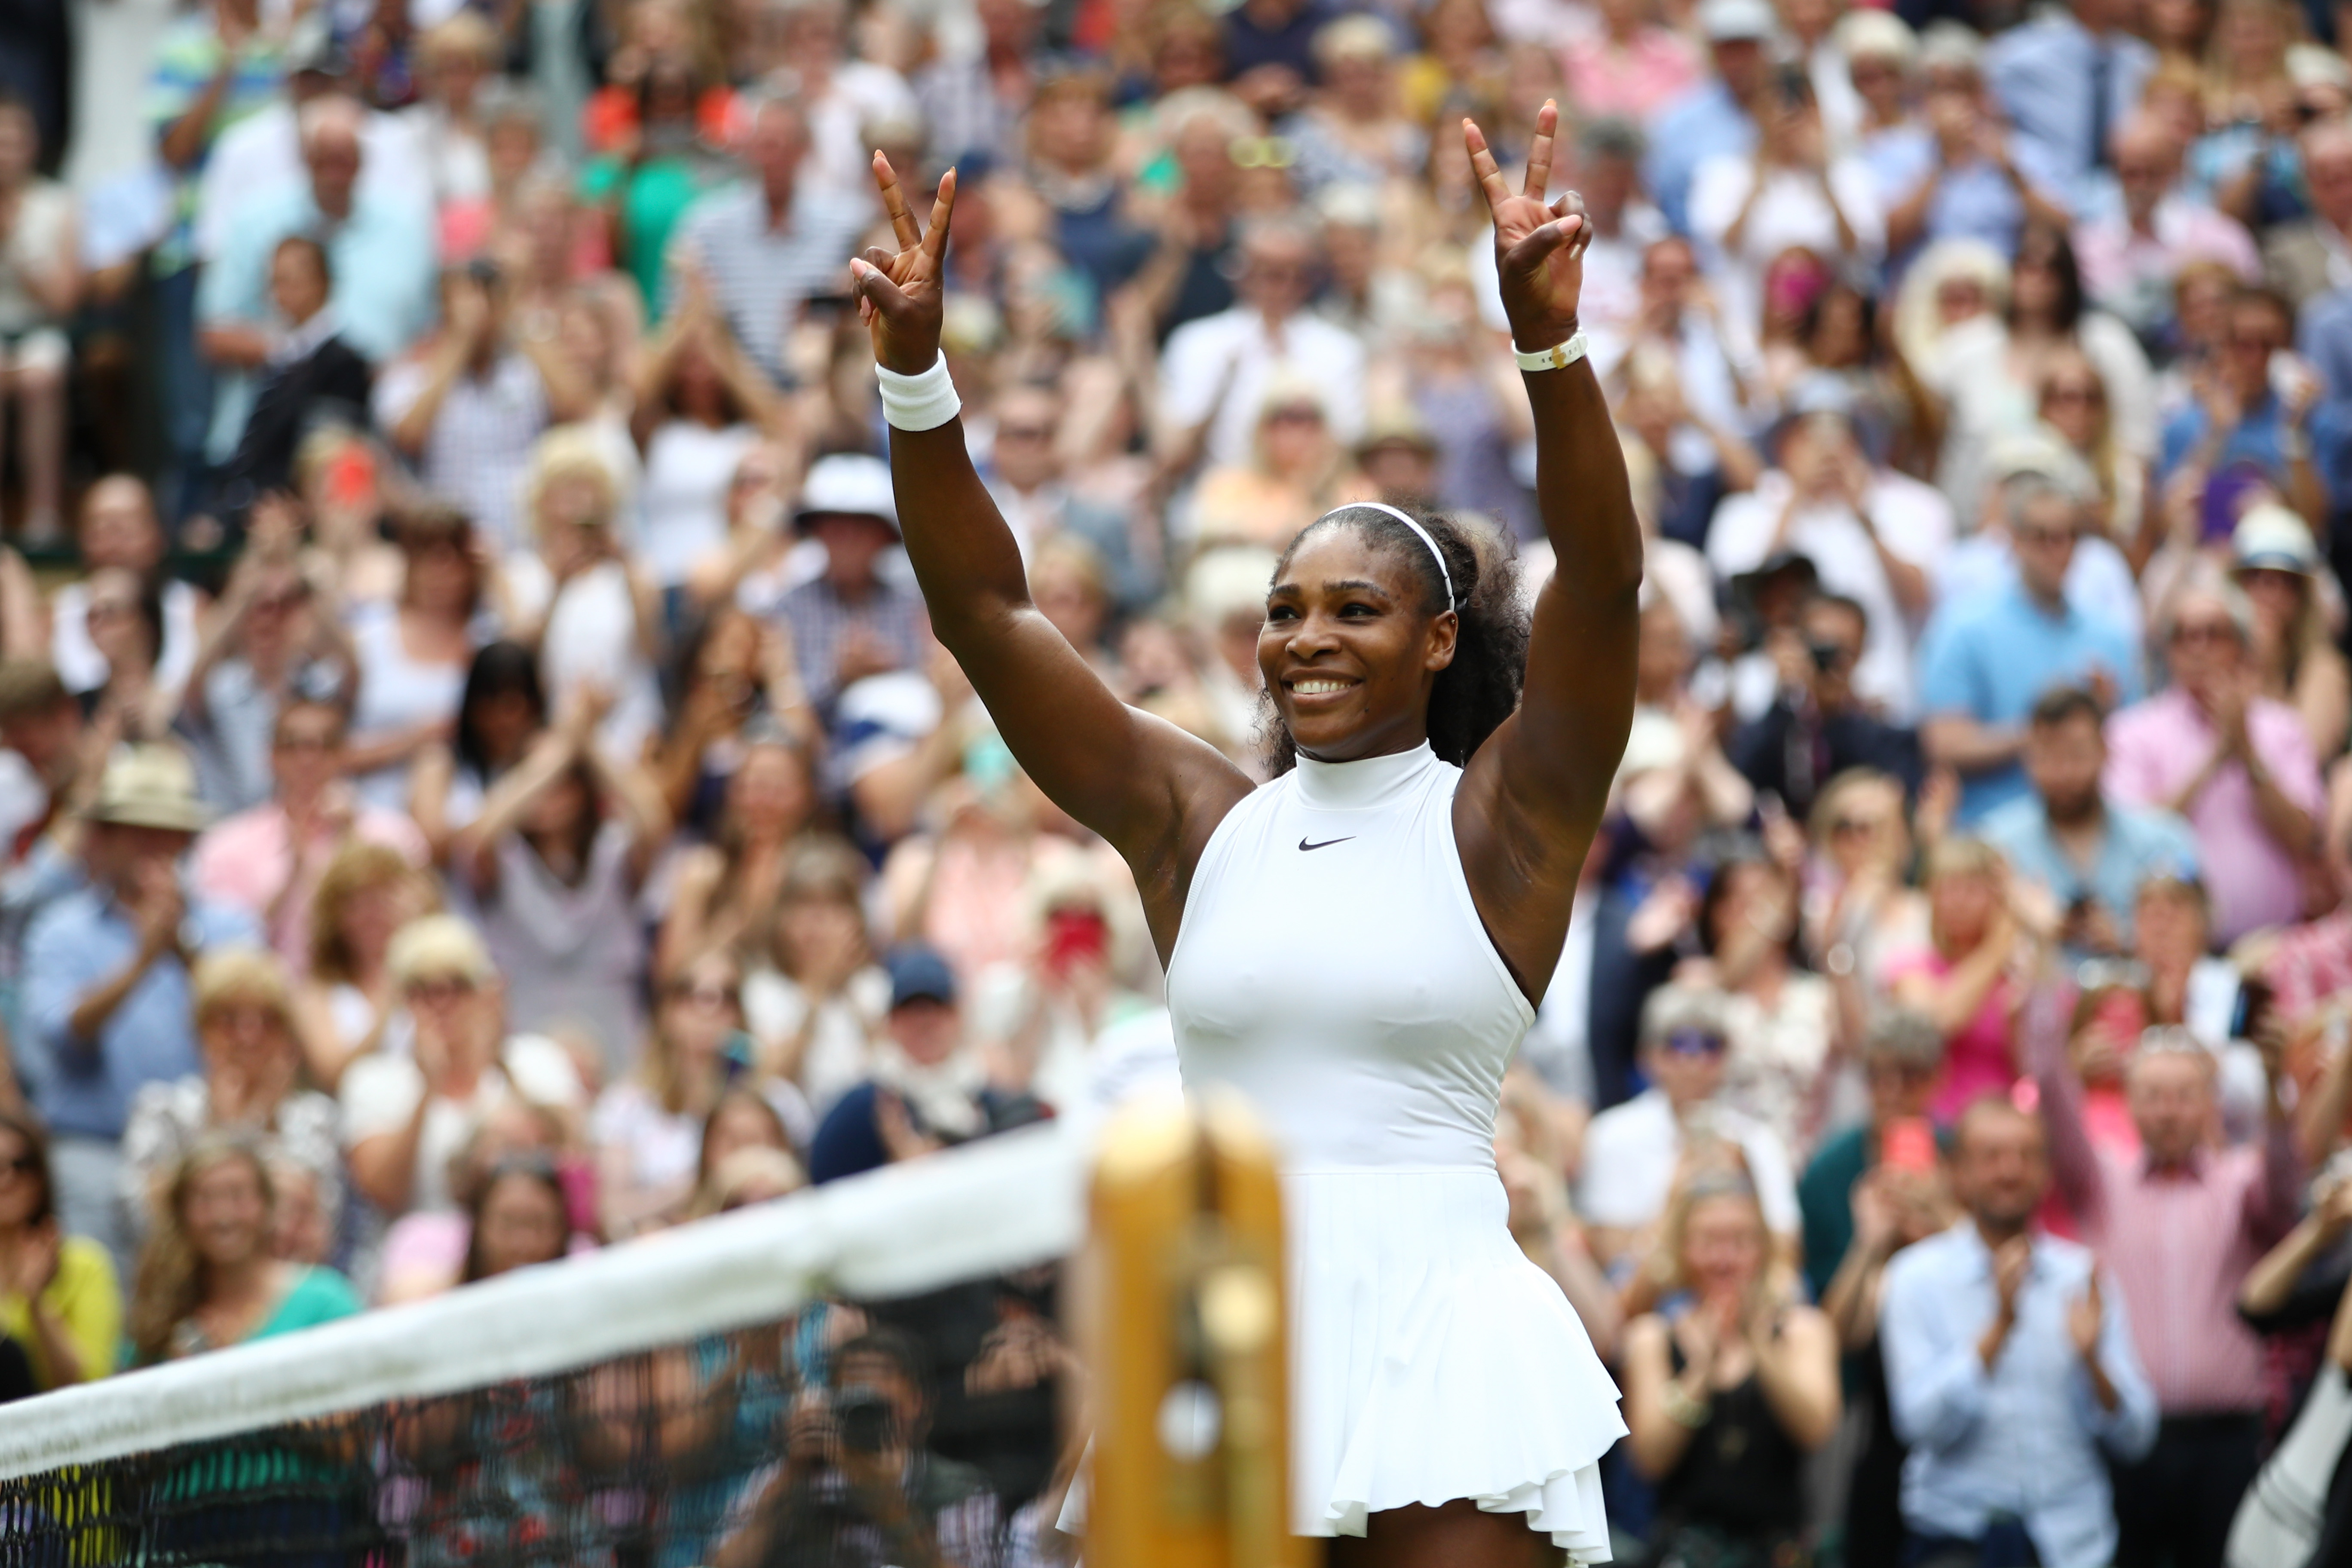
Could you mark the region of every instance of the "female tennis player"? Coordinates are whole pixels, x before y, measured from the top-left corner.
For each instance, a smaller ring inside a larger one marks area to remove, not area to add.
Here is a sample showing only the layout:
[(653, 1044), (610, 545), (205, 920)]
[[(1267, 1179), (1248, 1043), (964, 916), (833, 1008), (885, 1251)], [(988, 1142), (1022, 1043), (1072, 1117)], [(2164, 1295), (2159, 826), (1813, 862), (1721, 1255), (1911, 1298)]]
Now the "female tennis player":
[(1118, 700), (1030, 602), (1016, 545), (970, 461), (940, 349), (942, 264), (955, 192), (950, 171), (923, 230), (884, 158), (874, 165), (899, 250), (871, 249), (851, 268), (880, 370), (901, 524), (938, 637), (964, 668), (1014, 754), (1050, 797), (1115, 846), (1133, 868), (1160, 954), (1186, 1080), (1234, 1084), (1256, 1101), (1283, 1149), (1291, 1251), (1294, 1531), (1333, 1538), (1332, 1564), (1455, 1568), (1604, 1561), (1609, 1552), (1595, 1462), (1623, 1431), (1611, 1384), (1561, 1292), (1513, 1244), (1491, 1147), (1501, 1079), (1561, 951), (1576, 879), (1632, 720), (1642, 549), (1616, 435), (1577, 327), (1585, 224), (1577, 196), (1545, 202), (1558, 111), (1547, 104), (1517, 194), (1473, 124), (1464, 131), (1495, 219), (1501, 287), (1538, 435), (1538, 500), (1559, 564), (1525, 619), (1510, 566), (1447, 521), (1352, 504), (1307, 526), (1276, 566), (1258, 647), (1279, 776), (1260, 788), (1209, 744)]

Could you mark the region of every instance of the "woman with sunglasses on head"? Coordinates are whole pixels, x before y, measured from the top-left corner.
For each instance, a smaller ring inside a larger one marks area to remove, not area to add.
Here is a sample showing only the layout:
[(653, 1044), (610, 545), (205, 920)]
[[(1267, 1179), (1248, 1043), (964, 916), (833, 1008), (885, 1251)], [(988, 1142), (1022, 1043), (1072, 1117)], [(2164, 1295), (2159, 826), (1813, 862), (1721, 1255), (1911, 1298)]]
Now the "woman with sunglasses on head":
[[(103, 1246), (86, 1237), (63, 1236), (55, 1212), (47, 1134), (37, 1122), (14, 1110), (0, 1110), (0, 1334), (21, 1352), (29, 1392), (44, 1392), (106, 1376), (117, 1369), (123, 1307), (113, 1261)], [(9, 1357), (0, 1353), (0, 1399), (7, 1395)]]
[(715, 949), (682, 966), (663, 986), (637, 1070), (604, 1089), (590, 1118), (589, 1135), (597, 1152), (604, 1224), (607, 1235), (616, 1238), (675, 1220), (696, 1187), (705, 1126), (736, 1076), (750, 1065), (730, 1051), (743, 1042), (740, 972), (732, 956)]
[(2123, 552), (2135, 571), (2144, 566), (2158, 540), (2147, 527), (2151, 518), (2147, 455), (2124, 446), (2103, 373), (2086, 354), (2069, 346), (2052, 353), (2045, 361), (2037, 397), (2038, 418), (2082, 461), (2095, 489), (2089, 508), (2097, 532)]
[(1514, 192), (1475, 126), (1464, 132), (1496, 224), (1498, 274), (1537, 431), (1539, 505), (1560, 564), (1524, 619), (1507, 563), (1454, 521), (1359, 504), (1316, 520), (1279, 560), (1258, 644), (1278, 776), (1263, 788), (1211, 745), (1119, 702), (1032, 605), (1016, 546), (969, 460), (938, 338), (953, 174), (942, 181), (926, 235), (886, 161), (876, 171), (900, 249), (853, 261), (854, 284), (880, 367), (905, 539), (940, 638), (967, 671), (1015, 757), (1048, 796), (1116, 847), (1132, 867), (1163, 962), (1186, 1079), (1236, 1087), (1267, 1116), (1291, 1165), (1286, 1197), (1304, 1244), (1290, 1260), (1295, 1384), (1291, 1528), (1334, 1538), (1333, 1561), (1351, 1564), (1539, 1564), (1563, 1547), (1588, 1563), (1608, 1553), (1596, 1462), (1622, 1431), (1609, 1382), (1565, 1297), (1513, 1242), (1491, 1147), (1503, 1072), (1559, 960), (1571, 897), (1632, 721), (1642, 547), (1616, 433), (1576, 325), (1586, 226), (1578, 197), (1546, 203), (1558, 113), (1541, 110), (1523, 190)]

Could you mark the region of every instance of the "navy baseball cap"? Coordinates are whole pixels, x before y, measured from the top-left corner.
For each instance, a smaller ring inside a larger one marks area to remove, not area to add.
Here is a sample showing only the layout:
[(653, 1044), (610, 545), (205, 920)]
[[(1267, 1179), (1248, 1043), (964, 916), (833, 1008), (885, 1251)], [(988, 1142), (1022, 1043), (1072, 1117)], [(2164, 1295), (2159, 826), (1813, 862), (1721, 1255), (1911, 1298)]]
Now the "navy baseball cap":
[(911, 943), (894, 950), (885, 962), (891, 984), (890, 1007), (895, 1008), (920, 999), (953, 1005), (956, 1000), (956, 984), (952, 970), (943, 956), (931, 947)]

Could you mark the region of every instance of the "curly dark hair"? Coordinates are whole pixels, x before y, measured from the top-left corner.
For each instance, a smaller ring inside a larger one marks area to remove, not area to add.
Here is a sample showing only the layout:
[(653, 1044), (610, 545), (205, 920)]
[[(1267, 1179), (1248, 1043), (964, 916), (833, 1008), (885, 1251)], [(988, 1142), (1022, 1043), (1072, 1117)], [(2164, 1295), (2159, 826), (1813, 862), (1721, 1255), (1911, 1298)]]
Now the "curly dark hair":
[[(1452, 583), (1459, 624), (1453, 662), (1434, 678), (1426, 721), (1429, 742), (1437, 757), (1461, 767), (1518, 705), (1525, 673), (1529, 625), (1519, 594), (1518, 563), (1507, 543), (1438, 513), (1412, 512), (1442, 551)], [(1447, 607), (1447, 584), (1427, 546), (1399, 518), (1370, 506), (1356, 504), (1334, 509), (1300, 531), (1276, 563), (1277, 578), (1304, 541), (1322, 531), (1346, 527), (1405, 563), (1422, 587), (1424, 612), (1434, 617)], [(1268, 691), (1261, 697), (1261, 725), (1270, 773), (1277, 776), (1296, 766), (1297, 747)]]

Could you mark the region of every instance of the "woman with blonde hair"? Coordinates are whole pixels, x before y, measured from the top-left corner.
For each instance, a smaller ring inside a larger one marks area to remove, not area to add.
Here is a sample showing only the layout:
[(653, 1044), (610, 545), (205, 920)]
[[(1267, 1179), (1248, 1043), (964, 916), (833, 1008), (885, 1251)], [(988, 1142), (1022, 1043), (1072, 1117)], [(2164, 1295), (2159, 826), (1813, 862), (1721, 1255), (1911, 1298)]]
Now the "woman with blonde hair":
[(190, 983), (195, 1029), (205, 1068), (201, 1075), (148, 1083), (135, 1096), (122, 1138), (120, 1193), (131, 1234), (136, 1237), (162, 1219), (161, 1185), (186, 1152), (212, 1134), (232, 1131), (252, 1140), (264, 1157), (289, 1160), (315, 1173), (320, 1206), (332, 1221), (341, 1219), (343, 1190), (340, 1108), (331, 1097), (303, 1086), (305, 1057), (298, 1037), (292, 993), (282, 962), (273, 953), (257, 948), (234, 947), (210, 952), (194, 965)]
[(1277, 550), (1287, 544), (1301, 528), (1333, 507), (1378, 498), (1372, 487), (1352, 467), (1329, 428), (1328, 412), (1321, 388), (1297, 372), (1280, 369), (1270, 377), (1260, 405), (1251, 458), (1246, 462), (1211, 468), (1202, 478), (1192, 500), (1194, 538), (1201, 542), (1245, 542)]
[(311, 1079), (331, 1094), (352, 1060), (379, 1049), (404, 1055), (413, 1042), (414, 1022), (398, 1007), (387, 960), (393, 936), (406, 921), (439, 908), (437, 885), (390, 846), (354, 842), (339, 850), (321, 877), (310, 910), (310, 971), (295, 989), (294, 1011)]
[(1679, 1552), (1705, 1550), (1708, 1562), (1759, 1563), (1796, 1560), (1804, 1517), (1807, 1457), (1831, 1438), (1843, 1416), (1836, 1332), (1817, 1309), (1794, 1303), (1774, 1283), (1770, 1237), (1753, 1186), (1734, 1170), (1709, 1170), (1685, 1183), (1668, 1212), (1664, 1240), (1681, 1305), (1635, 1318), (1624, 1330), (1624, 1407), (1633, 1466), (1657, 1488), (1658, 1525), (1652, 1534), (1653, 1562), (1677, 1562)]
[(661, 729), (662, 712), (654, 655), (661, 616), (652, 587), (637, 572), (617, 531), (618, 485), (602, 439), (593, 427), (574, 424), (549, 430), (533, 447), (525, 484), (524, 510), (534, 549), (509, 556), (504, 574), (509, 636), (538, 653), (548, 704), (559, 711), (591, 688), (611, 695), (613, 704), (599, 731), (603, 742), (625, 757), (635, 757), (646, 738)]
[(835, 838), (812, 838), (790, 858), (779, 894), (770, 948), (760, 955), (743, 984), (743, 1010), (758, 1045), (762, 1073), (799, 1086), (820, 1118), (847, 1090), (871, 1075), (871, 1047), (887, 1014), (889, 980), (876, 960), (864, 902), (866, 863), (850, 846)]
[(2067, 345), (2053, 352), (2043, 362), (2035, 406), (2038, 416), (2081, 459), (2097, 489), (2094, 513), (2099, 531), (2118, 547), (2136, 568), (2144, 565), (2155, 542), (2147, 526), (2150, 517), (2147, 458), (2145, 454), (2126, 450), (2116, 437), (2115, 416), (2105, 378), (2096, 364), (2080, 350)]
[[(2352, 720), (2352, 674), (2333, 638), (2329, 598), (2323, 591), (2326, 568), (2307, 525), (2294, 511), (2274, 503), (2250, 508), (2238, 523), (2232, 538), (2232, 574), (2254, 608), (2251, 650), (2263, 694), (2293, 708), (2303, 723), (2315, 756), (2329, 760), (2342, 752)], [(2336, 615), (2342, 614), (2340, 595), (2335, 602)]]
[(1944, 1077), (1933, 1110), (1938, 1120), (1951, 1120), (1972, 1100), (1988, 1094), (2006, 1095), (2019, 1078), (2014, 1022), (2027, 992), (2013, 971), (2037, 951), (2042, 934), (2022, 918), (2012, 892), (2011, 869), (1999, 850), (1979, 838), (1954, 836), (1929, 852), (1923, 879), (1931, 915), (1928, 944), (1889, 963), (1886, 975), (1895, 1003), (1930, 1017), (1948, 1042)]
[(362, 1306), (344, 1278), (330, 1268), (283, 1262), (269, 1253), (275, 1195), (267, 1161), (250, 1139), (218, 1133), (201, 1140), (172, 1165), (152, 1230), (140, 1256), (127, 1327), (135, 1363), (144, 1366), (287, 1333), (356, 1314)]
[(733, 957), (716, 949), (698, 956), (664, 983), (638, 1065), (632, 1074), (611, 1084), (598, 1099), (590, 1121), (590, 1138), (598, 1153), (600, 1204), (607, 1235), (617, 1239), (675, 1217), (697, 1185), (699, 1152), (707, 1120), (718, 1106), (732, 1078), (751, 1066), (737, 1050), (743, 1041), (740, 972)]

